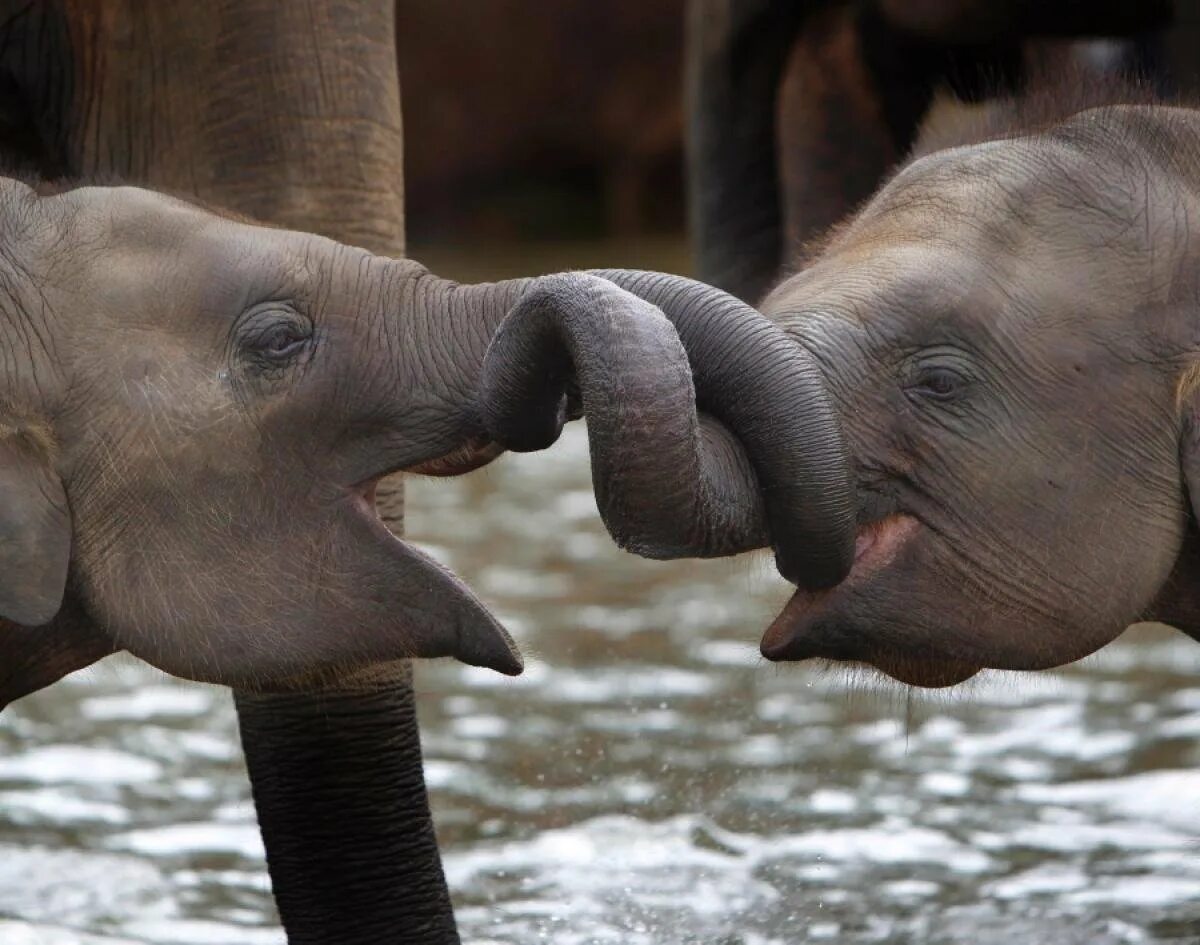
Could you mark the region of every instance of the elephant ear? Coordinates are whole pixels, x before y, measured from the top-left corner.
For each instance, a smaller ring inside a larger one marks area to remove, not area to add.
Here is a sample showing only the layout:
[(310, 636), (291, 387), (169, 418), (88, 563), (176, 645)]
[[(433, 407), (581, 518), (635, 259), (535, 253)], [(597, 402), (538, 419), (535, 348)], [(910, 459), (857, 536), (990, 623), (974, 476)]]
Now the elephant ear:
[(71, 546), (72, 529), (68, 505), (61, 481), (51, 467), (47, 453), (30, 435), (0, 423), (0, 617), (25, 626), (39, 626), (50, 622), (59, 610), (64, 596)]
[(1145, 618), (1174, 626), (1200, 642), (1200, 584), (1197, 580), (1197, 569), (1200, 565), (1200, 550), (1195, 539), (1197, 527), (1200, 522), (1200, 365), (1187, 371), (1177, 384), (1176, 401), (1181, 421), (1181, 432), (1179, 448), (1180, 475), (1191, 521), (1181, 554)]

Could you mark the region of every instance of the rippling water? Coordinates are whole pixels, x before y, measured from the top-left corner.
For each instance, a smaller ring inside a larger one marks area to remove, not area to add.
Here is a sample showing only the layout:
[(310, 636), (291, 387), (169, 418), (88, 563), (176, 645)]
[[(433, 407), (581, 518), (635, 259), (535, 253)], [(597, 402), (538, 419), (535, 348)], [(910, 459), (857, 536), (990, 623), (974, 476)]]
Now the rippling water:
[[(1200, 646), (1170, 632), (1148, 630), (1059, 675), (993, 675), (947, 695), (915, 694), (875, 679), (768, 665), (757, 656), (756, 639), (787, 593), (762, 557), (727, 562), (652, 564), (616, 552), (598, 524), (588, 481), (584, 432), (575, 428), (548, 454), (507, 458), (464, 480), (416, 482), (410, 490), (411, 533), (469, 580), (505, 619), (531, 658), (525, 676), (516, 681), (446, 663), (426, 665), (419, 674), (429, 779), (464, 938), (474, 944), (780, 945), (800, 942), (1065, 945), (1200, 941)], [(0, 945), (279, 943), (229, 697), (221, 690), (171, 681), (135, 663), (112, 661), (18, 704), (0, 717)]]

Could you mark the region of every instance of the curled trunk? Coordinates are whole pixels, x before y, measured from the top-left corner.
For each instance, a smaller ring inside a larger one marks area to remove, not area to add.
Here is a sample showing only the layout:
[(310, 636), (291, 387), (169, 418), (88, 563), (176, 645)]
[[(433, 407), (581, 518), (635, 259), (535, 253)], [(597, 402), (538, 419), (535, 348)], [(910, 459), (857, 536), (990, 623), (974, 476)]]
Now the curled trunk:
[[(409, 287), (421, 304), (403, 308), (423, 314), (429, 349), (449, 351), (435, 402), (421, 401), (420, 409), (437, 411), (420, 446), (410, 443), (409, 464), (421, 468), (453, 456), (466, 463), (461, 444), (470, 443), (490, 454), (492, 443), (517, 450), (541, 449), (555, 441), (567, 417), (568, 393), (577, 388), (589, 425), (594, 485), (604, 522), (618, 544), (650, 558), (722, 556), (772, 544), (782, 575), (806, 587), (825, 587), (843, 578), (852, 561), (854, 522), (851, 479), (841, 431), (814, 361), (762, 315), (725, 293), (678, 276), (607, 269), (480, 286), (460, 286), (423, 274)], [(416, 404), (396, 405), (409, 412)]]

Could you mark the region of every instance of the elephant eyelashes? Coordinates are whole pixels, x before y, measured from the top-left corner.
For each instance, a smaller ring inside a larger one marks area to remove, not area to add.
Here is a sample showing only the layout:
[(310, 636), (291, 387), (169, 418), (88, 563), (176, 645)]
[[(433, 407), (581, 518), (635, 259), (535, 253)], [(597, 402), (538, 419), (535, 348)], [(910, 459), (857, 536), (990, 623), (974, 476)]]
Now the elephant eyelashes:
[(274, 309), (269, 311), (255, 312), (245, 319), (240, 327), (239, 348), (251, 366), (259, 368), (265, 373), (277, 371), (292, 364), (310, 350), (313, 338), (313, 326), (311, 320), (293, 311)]
[(260, 342), (258, 346), (258, 353), (263, 357), (272, 361), (280, 362), (290, 360), (306, 346), (311, 334), (302, 334), (292, 326), (283, 326), (267, 334)]
[(909, 380), (905, 386), (906, 392), (909, 396), (926, 402), (949, 403), (956, 401), (964, 395), (969, 387), (972, 379), (965, 369), (944, 359), (940, 359), (936, 362), (919, 363), (913, 366)]
[(917, 391), (924, 396), (940, 400), (950, 399), (956, 395), (964, 384), (964, 379), (954, 371), (938, 368), (926, 372), (917, 386)]

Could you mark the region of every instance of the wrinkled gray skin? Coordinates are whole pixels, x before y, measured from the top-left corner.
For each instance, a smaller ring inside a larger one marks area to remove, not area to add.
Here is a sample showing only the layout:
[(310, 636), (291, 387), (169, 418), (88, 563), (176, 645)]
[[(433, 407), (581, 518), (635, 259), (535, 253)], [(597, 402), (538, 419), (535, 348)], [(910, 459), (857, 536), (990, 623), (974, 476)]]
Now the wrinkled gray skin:
[[(497, 453), (491, 438), (533, 432), (524, 449), (553, 443), (565, 418), (565, 390), (575, 383), (592, 421), (597, 491), (617, 539), (646, 554), (723, 553), (763, 543), (766, 537), (754, 473), (737, 441), (714, 421), (700, 427), (689, 363), (677, 331), (659, 309), (599, 278), (581, 274), (472, 287), (440, 281), (415, 263), (386, 259), (316, 236), (250, 225), (136, 188), (82, 188), (47, 197), (11, 180), (0, 185), (5, 303), (0, 308), (5, 357), (0, 418), (0, 616), (23, 626), (48, 623), (60, 609), (70, 571), (74, 591), (109, 642), (177, 676), (250, 688), (292, 687), (403, 657), (449, 656), (512, 674), (521, 663), (507, 635), (466, 588), (432, 561), (393, 537), (374, 513), (378, 479), (399, 469), (467, 470)], [(752, 402), (782, 390), (801, 423), (748, 425), (742, 435), (768, 478), (785, 481), (779, 438), (832, 463), (834, 476), (792, 476), (825, 493), (844, 468), (840, 437), (812, 368), (767, 321), (711, 289), (671, 276), (613, 272), (612, 278), (662, 300), (704, 357), (703, 341), (725, 340), (732, 358), (767, 362), (770, 381)], [(826, 583), (839, 577), (837, 541), (821, 539), (817, 555), (803, 542), (796, 557)], [(733, 393), (707, 384), (703, 356), (695, 372), (716, 413), (739, 419)], [(794, 525), (848, 541), (847, 517), (821, 522), (808, 515)], [(649, 481), (662, 473), (647, 456), (679, 473), (679, 488), (647, 498)], [(807, 510), (803, 495), (793, 491), (780, 508)]]
[(1088, 110), (1042, 130), (933, 153), (904, 168), (805, 268), (769, 295), (766, 312), (821, 363), (845, 423), (858, 481), (859, 534), (855, 565), (847, 581), (827, 593), (798, 592), (764, 637), (763, 653), (775, 660), (817, 657), (870, 663), (902, 681), (929, 686), (953, 684), (984, 667), (1024, 670), (1052, 667), (1087, 656), (1139, 619), (1159, 619), (1199, 635), (1195, 496), (1199, 495), (1200, 249), (1192, 227), (1200, 212), (1200, 112), (1162, 107), (1122, 106)]

